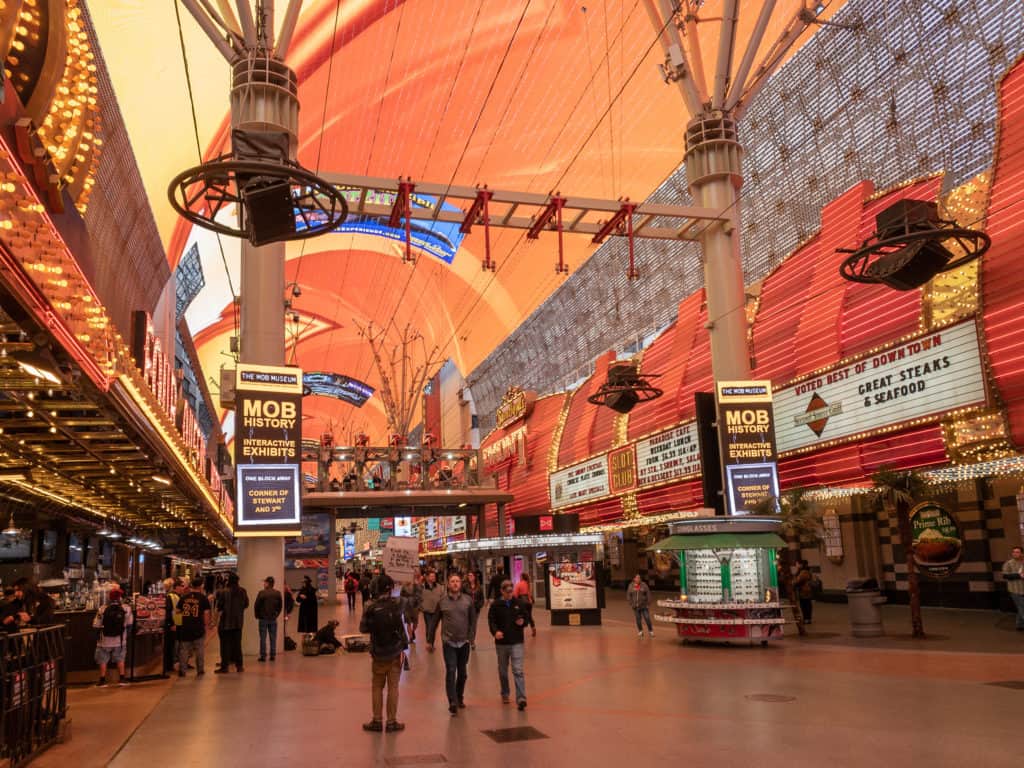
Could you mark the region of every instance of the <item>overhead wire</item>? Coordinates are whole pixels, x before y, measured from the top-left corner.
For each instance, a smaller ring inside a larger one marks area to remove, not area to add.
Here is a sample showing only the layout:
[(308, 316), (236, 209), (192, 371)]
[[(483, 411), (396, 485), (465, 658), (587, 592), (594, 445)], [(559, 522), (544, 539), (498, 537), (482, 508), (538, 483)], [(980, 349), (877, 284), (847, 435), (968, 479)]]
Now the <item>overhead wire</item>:
[[(203, 156), (198, 126), (198, 121), (190, 70), (185, 43), (180, 11), (180, 0), (175, 0), (174, 5), (179, 41), (185, 75), (195, 142), (199, 162), (203, 163)], [(230, 270), (227, 262), (226, 255), (220, 233), (215, 233), (216, 238), (229, 289), (232, 297), (231, 308), (234, 338), (238, 338), (240, 324), (238, 299), (239, 295), (235, 290)], [(238, 353), (233, 353), (236, 359)]]
[[(332, 30), (330, 52), (328, 58), (328, 69), (326, 79), (320, 130), (315, 163), (315, 174), (319, 175), (321, 164), (322, 152), (326, 127), (327, 107), (331, 90), (331, 84), (334, 66), (334, 58), (341, 4), (341, 0), (336, 0), (336, 5)], [(293, 283), (297, 288), (300, 283), (301, 273), (306, 247), (308, 240), (303, 238), (300, 245), (300, 251), (297, 257), (296, 269)], [(299, 338), (297, 332), (292, 344), (291, 361), (294, 364), (297, 360), (297, 353)]]
[[(459, 158), (453, 170), (444, 194), (436, 203), (440, 206), (453, 185), (456, 176), (467, 153), (485, 110), (513, 46), (516, 37), (532, 0), (526, 0), (522, 11), (496, 70), (476, 118), (471, 128)], [(410, 272), (396, 303), (396, 307), (400, 307), (414, 275), (418, 264), (418, 259)], [(385, 335), (394, 326), (394, 322), (397, 312), (393, 312), (384, 330)], [(476, 21), (479, 17), (479, 8), (469, 35), (475, 30)], [(455, 86), (457, 79), (453, 81), (449, 96), (449, 102)], [(373, 361), (371, 355), (371, 361), (366, 377), (372, 371)], [(460, 62), (460, 72), (463, 61), (465, 57)], [(467, 52), (469, 46), (467, 42)]]

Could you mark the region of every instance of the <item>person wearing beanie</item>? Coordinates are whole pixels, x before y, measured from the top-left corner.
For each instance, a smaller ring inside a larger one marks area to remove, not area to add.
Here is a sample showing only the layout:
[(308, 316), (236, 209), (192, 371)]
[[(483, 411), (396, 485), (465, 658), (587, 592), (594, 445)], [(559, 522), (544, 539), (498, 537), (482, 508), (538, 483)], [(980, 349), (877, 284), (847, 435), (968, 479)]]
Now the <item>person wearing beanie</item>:
[[(360, 624), (360, 632), (370, 634), (371, 670), (372, 674), (371, 689), (372, 720), (362, 725), (364, 730), (374, 732), (392, 732), (404, 730), (405, 725), (397, 720), (399, 682), (404, 660), (404, 653), (408, 646), (402, 607), (398, 600), (390, 595), (395, 585), (389, 575), (379, 575), (378, 580), (379, 598), (368, 604), (364, 611)], [(383, 722), (383, 690), (386, 682), (388, 691), (387, 704), (387, 722)]]
[(239, 585), (239, 576), (235, 573), (229, 573), (227, 580), (227, 586), (218, 592), (216, 599), (216, 605), (219, 613), (218, 632), (220, 643), (221, 661), (219, 667), (215, 670), (215, 674), (227, 673), (231, 664), (235, 665), (238, 673), (244, 670), (241, 642), (245, 611), (249, 604), (247, 591)]
[(264, 587), (257, 595), (254, 605), (254, 613), (258, 622), (259, 638), (259, 653), (258, 662), (264, 662), (267, 658), (267, 642), (269, 638), (269, 657), (272, 662), (276, 660), (277, 638), (277, 622), (283, 607), (283, 597), (280, 591), (275, 588), (275, 580), (273, 576), (267, 576), (264, 581)]
[(116, 664), (118, 671), (118, 684), (122, 686), (127, 685), (125, 665), (125, 655), (128, 628), (132, 625), (133, 620), (130, 606), (122, 604), (123, 593), (118, 587), (110, 590), (108, 597), (109, 603), (98, 612), (93, 622), (93, 628), (100, 631), (94, 658), (99, 666), (100, 678), (97, 685), (104, 688), (107, 684), (107, 668), (110, 663)]

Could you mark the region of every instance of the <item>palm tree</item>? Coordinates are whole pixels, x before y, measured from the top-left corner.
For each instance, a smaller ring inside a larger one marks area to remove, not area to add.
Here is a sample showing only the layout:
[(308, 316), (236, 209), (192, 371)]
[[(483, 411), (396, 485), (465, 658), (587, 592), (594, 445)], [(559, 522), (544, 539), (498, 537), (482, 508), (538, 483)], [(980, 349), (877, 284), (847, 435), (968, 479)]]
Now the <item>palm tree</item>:
[(787, 548), (782, 551), (779, 558), (780, 582), (782, 588), (789, 595), (790, 605), (799, 636), (806, 635), (806, 630), (793, 585), (792, 572), (793, 558), (799, 551), (801, 541), (817, 541), (821, 535), (820, 514), (805, 497), (807, 491), (802, 488), (795, 488), (783, 494), (781, 498), (770, 496), (763, 499), (752, 508), (752, 513), (761, 516), (776, 517), (780, 521), (782, 534), (787, 543)]
[(915, 471), (898, 471), (889, 466), (882, 466), (871, 476), (875, 491), (881, 498), (883, 504), (890, 508), (895, 508), (900, 539), (905, 554), (908, 577), (908, 593), (909, 597), (913, 638), (922, 640), (925, 636), (921, 612), (920, 589), (917, 570), (914, 561), (914, 551), (909, 512), (914, 503), (923, 496), (926, 483), (923, 477)]

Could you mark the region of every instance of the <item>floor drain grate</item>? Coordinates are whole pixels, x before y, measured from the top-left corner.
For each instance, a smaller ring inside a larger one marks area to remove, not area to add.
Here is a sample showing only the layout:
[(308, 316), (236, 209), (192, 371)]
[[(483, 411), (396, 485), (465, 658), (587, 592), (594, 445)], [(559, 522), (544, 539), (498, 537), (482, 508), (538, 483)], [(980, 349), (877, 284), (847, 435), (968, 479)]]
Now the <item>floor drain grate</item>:
[(386, 765), (390, 768), (399, 768), (403, 766), (425, 766), (447, 764), (446, 757), (442, 754), (423, 754), (419, 755), (412, 755), (391, 757), (386, 759)]
[(531, 726), (526, 726), (522, 727), (518, 727), (490, 730), (481, 731), (497, 743), (508, 743), (513, 742), (548, 738), (549, 737)]
[(1024, 681), (1020, 680), (1010, 680), (1006, 681), (999, 681), (986, 683), (986, 685), (1018, 690), (1024, 690)]
[(796, 697), (776, 694), (751, 694), (744, 696), (747, 700), (766, 703), (788, 703), (796, 701)]

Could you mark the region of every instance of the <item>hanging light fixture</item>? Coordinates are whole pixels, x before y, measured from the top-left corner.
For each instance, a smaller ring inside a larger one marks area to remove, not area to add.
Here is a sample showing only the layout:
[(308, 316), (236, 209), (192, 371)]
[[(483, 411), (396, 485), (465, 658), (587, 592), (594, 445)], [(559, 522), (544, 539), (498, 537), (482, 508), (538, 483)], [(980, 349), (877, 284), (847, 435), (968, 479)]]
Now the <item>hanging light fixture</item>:
[(9, 521), (7, 527), (2, 531), (3, 535), (8, 536), (16, 536), (21, 532), (15, 525), (13, 510), (10, 515)]

